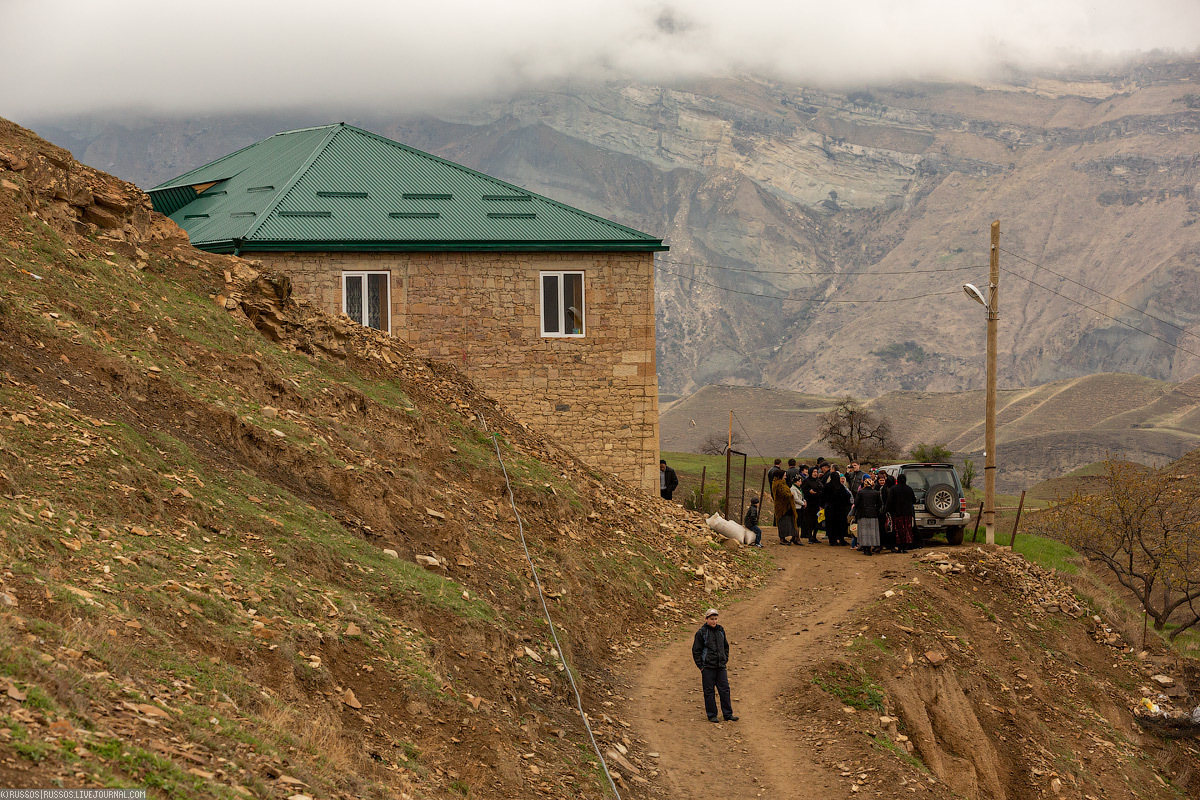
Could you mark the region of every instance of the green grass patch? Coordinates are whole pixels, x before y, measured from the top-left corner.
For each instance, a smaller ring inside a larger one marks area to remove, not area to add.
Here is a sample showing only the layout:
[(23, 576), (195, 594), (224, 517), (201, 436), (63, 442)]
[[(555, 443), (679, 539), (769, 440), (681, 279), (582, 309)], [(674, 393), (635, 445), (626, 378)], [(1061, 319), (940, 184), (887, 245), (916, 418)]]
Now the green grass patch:
[(1076, 574), (1079, 570), (1079, 554), (1068, 546), (1056, 540), (1032, 534), (1018, 534), (1014, 550), (1031, 562), (1069, 574)]
[(863, 670), (843, 664), (840, 669), (830, 668), (821, 675), (813, 679), (813, 683), (826, 692), (839, 699), (844, 705), (861, 710), (870, 710), (883, 713), (885, 709), (884, 696), (880, 687), (871, 682)]

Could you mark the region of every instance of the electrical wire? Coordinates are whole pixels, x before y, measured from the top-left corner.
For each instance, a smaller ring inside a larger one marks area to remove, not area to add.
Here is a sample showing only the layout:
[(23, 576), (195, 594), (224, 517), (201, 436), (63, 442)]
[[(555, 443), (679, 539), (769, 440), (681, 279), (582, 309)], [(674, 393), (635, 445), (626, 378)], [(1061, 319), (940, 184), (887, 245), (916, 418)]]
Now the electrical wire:
[(939, 268), (897, 270), (847, 271), (795, 270), (769, 270), (749, 269), (692, 262), (679, 261), (660, 255), (658, 261), (667, 263), (677, 266), (689, 266), (716, 270), (755, 274), (814, 275), (853, 276), (867, 277), (877, 275), (903, 275), (919, 273), (937, 273), (956, 272), (977, 269), (986, 269), (988, 265), (979, 265)]
[(1056, 290), (1039, 283), (1015, 271), (1002, 267), (1001, 271), (1025, 281), (1030, 284), (1094, 312), (1112, 321), (1157, 340), (1185, 354), (1200, 358), (1200, 354), (1189, 350), (1165, 338), (1135, 326), (1092, 306), (1070, 297)]
[(665, 273), (690, 281), (694, 283), (732, 293), (762, 298), (797, 302), (810, 301), (845, 304), (863, 304), (901, 302), (943, 295), (957, 294), (960, 290), (950, 290), (903, 297), (879, 299), (835, 299), (820, 297), (793, 297), (789, 295), (775, 295), (739, 290), (700, 280), (690, 276), (669, 270), (656, 263), (656, 268)]
[(1200, 336), (1190, 333), (1183, 327), (1138, 308), (1053, 270), (1025, 257), (1004, 248), (999, 248), (1002, 252), (1049, 273), (1065, 281), (1069, 282), (1129, 309), (1176, 330), (1183, 335), (1198, 339)]
[(759, 458), (765, 460), (765, 458), (740, 419), (740, 417), (735, 411), (733, 415), (739, 426), (758, 455)]
[(538, 594), (556, 651), (567, 675), (577, 703), (577, 708), (605, 775), (617, 800), (621, 800), (621, 796), (597, 742), (583, 707), (580, 693), (577, 687), (572, 671), (566, 660), (565, 652), (558, 639), (555, 627), (547, 605), (537, 568), (530, 553), (525, 537), (522, 518), (516, 506), (515, 499), (506, 467), (499, 448), (497, 434), (489, 432), (483, 413), (477, 412), (484, 429), (492, 439), (496, 454), (504, 475), (512, 509), (517, 520), (520, 540), (536, 586)]

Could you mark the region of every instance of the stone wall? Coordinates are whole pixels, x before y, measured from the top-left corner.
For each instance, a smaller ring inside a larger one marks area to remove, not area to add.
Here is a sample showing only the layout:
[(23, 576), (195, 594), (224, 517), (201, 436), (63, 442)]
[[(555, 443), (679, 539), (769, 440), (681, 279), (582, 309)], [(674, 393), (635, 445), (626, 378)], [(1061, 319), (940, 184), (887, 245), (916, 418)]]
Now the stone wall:
[[(587, 462), (649, 492), (658, 493), (658, 417), (655, 354), (653, 254), (644, 253), (255, 253), (252, 257), (291, 276), (297, 294), (336, 314), (342, 312), (341, 275), (343, 271), (383, 271), (391, 273), (391, 331), (423, 355), (452, 363), (528, 423), (556, 437)], [(544, 338), (540, 332), (540, 272), (563, 270), (584, 271), (585, 334), (584, 338)]]

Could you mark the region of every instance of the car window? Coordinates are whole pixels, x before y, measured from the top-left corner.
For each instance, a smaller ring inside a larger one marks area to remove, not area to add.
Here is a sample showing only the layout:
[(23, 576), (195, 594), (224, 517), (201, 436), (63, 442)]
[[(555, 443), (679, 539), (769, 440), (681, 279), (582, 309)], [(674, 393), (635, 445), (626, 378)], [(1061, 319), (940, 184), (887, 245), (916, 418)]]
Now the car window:
[(957, 487), (958, 483), (955, 479), (954, 470), (946, 469), (939, 469), (920, 468), (903, 470), (908, 484), (917, 493), (923, 492), (931, 486), (944, 482), (952, 487)]

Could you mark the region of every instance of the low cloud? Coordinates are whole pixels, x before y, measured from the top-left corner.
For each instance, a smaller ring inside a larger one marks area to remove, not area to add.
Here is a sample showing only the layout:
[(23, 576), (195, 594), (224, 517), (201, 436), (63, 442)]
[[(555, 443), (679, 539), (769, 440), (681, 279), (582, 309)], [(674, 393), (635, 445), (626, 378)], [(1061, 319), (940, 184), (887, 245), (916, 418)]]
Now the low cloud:
[(212, 0), (194, 3), (157, 0), (7, 0), (3, 14), (9, 34), (0, 56), (5, 82), (0, 98), (0, 115), (21, 118), (129, 108), (192, 113), (288, 109), (315, 105), (410, 112), (567, 80), (635, 79), (665, 81), (748, 72), (814, 85), (865, 85), (909, 79), (985, 78), (1011, 68), (1043, 69), (1082, 64), (1100, 65), (1155, 49), (1193, 53), (1200, 40), (1200, 4), (1192, 0), (999, 0), (987, 6), (962, 0), (860, 0), (851, 3), (688, 0), (605, 0), (400, 3), (383, 0), (336, 3)]

